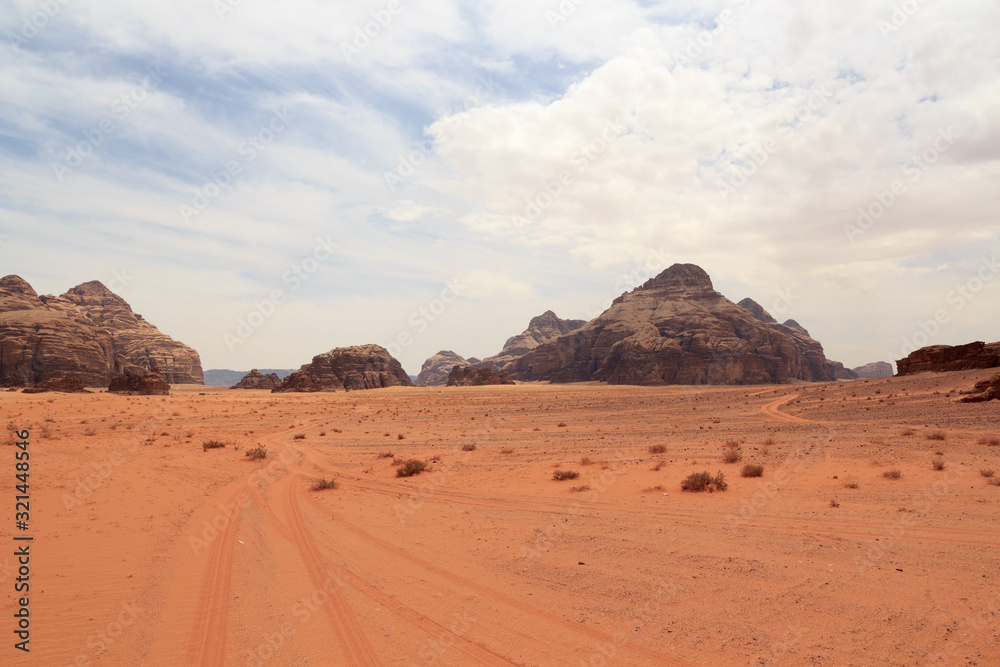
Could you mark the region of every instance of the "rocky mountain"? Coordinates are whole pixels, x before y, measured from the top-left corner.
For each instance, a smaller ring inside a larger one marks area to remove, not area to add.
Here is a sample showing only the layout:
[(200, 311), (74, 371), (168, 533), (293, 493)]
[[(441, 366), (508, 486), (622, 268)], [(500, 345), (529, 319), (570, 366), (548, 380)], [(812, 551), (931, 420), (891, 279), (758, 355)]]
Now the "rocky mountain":
[(170, 338), (132, 311), (130, 305), (96, 280), (73, 288), (61, 296), (38, 295), (30, 285), (18, 276), (10, 275), (0, 279), (0, 386), (29, 386), (59, 377), (78, 378), (89, 386), (106, 386), (110, 379), (128, 370), (145, 371), (158, 366), (167, 382), (186, 384), (202, 384), (202, 371), (199, 356), (195, 350)]
[(787, 319), (783, 324), (783, 326), (793, 329), (798, 331), (806, 336), (811, 337), (809, 332), (801, 325), (793, 319)]
[(500, 353), (484, 359), (476, 365), (486, 368), (491, 368), (498, 371), (506, 370), (515, 360), (544, 343), (576, 330), (585, 325), (586, 320), (572, 320), (559, 318), (553, 311), (549, 310), (544, 313), (531, 319), (527, 329), (520, 334), (510, 337), (504, 345)]
[(565, 382), (599, 380), (614, 384), (660, 385), (665, 384), (745, 384), (835, 380), (837, 364), (826, 359), (821, 344), (798, 330), (759, 317), (714, 291), (710, 276), (701, 268), (691, 264), (675, 264), (634, 290), (617, 298), (608, 310), (576, 330), (539, 345), (510, 364), (510, 374), (514, 379)]
[(894, 376), (893, 367), (889, 362), (880, 361), (878, 362), (872, 362), (856, 368), (852, 369), (855, 374), (861, 379), (875, 379)]
[(253, 369), (239, 380), (239, 382), (229, 387), (232, 389), (264, 389), (271, 390), (282, 384), (282, 380), (276, 373), (263, 374), (257, 369)]
[(471, 366), (470, 361), (450, 350), (442, 350), (425, 360), (417, 377), (416, 385), (421, 386), (441, 386), (447, 383), (452, 369), (456, 366)]
[(455, 365), (449, 375), (446, 386), (474, 386), (497, 385), (511, 385), (515, 384), (508, 374), (504, 372), (498, 372), (488, 367), (480, 368), (469, 366), (461, 366)]
[(895, 361), (899, 376), (928, 371), (939, 372), (1000, 367), (1000, 342), (987, 344), (979, 340), (968, 344), (956, 346), (936, 345), (921, 348), (909, 354), (905, 359)]
[(303, 392), (370, 389), (397, 386), (414, 386), (398, 361), (383, 347), (371, 344), (334, 349), (313, 357), (312, 362), (286, 377), (279, 387), (274, 388), (272, 392)]
[[(206, 369), (204, 372), (204, 385), (209, 386), (229, 387), (238, 383), (247, 375), (249, 371), (238, 371), (226, 369)], [(276, 374), (282, 380), (297, 369), (262, 369), (258, 369), (263, 375)]]

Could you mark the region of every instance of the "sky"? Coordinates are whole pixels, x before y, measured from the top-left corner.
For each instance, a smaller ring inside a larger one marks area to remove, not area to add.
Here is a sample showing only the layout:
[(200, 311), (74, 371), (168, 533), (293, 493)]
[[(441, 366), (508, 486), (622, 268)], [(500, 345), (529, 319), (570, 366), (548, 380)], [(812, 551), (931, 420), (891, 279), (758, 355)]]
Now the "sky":
[(439, 349), (484, 358), (548, 308), (565, 318), (593, 319), (615, 298), (675, 262), (699, 264), (733, 302), (751, 296), (781, 321), (793, 317), (847, 367), (902, 357), (917, 346), (1000, 340), (1000, 5), (992, 0), (797, 3), (773, 0), (588, 0), (420, 1), (209, 0), (142, 3), (119, 0), (0, 0), (0, 273), (23, 276), (40, 293), (59, 294), (90, 279), (102, 281), (163, 332), (199, 350), (204, 368), (295, 368), (331, 348), (375, 342), (388, 348), (412, 375)]

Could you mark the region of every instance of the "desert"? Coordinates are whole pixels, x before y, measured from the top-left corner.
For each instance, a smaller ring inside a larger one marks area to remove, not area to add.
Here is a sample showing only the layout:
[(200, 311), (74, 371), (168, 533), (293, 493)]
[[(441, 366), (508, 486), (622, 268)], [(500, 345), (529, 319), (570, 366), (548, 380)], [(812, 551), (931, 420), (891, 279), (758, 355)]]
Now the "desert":
[[(964, 404), (953, 399), (993, 371), (979, 370), (833, 383), (781, 386), (633, 387), (586, 384), (387, 389), (293, 395), (186, 385), (165, 396), (0, 393), (4, 416), (30, 432), (33, 507), (33, 654), (5, 659), (6, 664), (109, 665), (503, 664), (836, 665), (992, 664), (998, 640), (996, 558), (1000, 490), (985, 473), (1000, 468), (996, 402)], [(729, 489), (712, 493), (681, 492), (681, 482), (692, 472), (723, 473)], [(397, 477), (394, 460), (425, 460), (429, 469), (412, 477)], [(740, 477), (744, 464), (763, 465), (761, 478)], [(554, 481), (556, 470), (579, 472), (575, 480)], [(12, 555), (3, 561), (6, 580), (17, 572)], [(338, 488), (312, 491), (316, 481), (333, 479)], [(736, 464), (723, 460), (732, 444), (740, 454)], [(266, 458), (254, 462), (245, 453), (266, 448)], [(13, 497), (12, 477), (4, 476), (4, 497)]]

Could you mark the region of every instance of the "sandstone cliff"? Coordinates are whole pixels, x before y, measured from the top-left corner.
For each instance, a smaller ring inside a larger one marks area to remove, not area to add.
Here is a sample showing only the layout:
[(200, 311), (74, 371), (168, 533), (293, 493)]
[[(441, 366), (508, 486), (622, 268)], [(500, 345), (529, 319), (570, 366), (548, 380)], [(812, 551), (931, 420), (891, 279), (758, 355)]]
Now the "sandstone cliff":
[(144, 395), (169, 395), (170, 387), (158, 369), (154, 368), (148, 371), (129, 369), (124, 373), (111, 379), (107, 389), (111, 393), (135, 394)]
[(37, 294), (27, 282), (17, 276), (10, 275), (0, 279), (0, 386), (27, 386), (61, 377), (77, 378), (89, 386), (105, 386), (111, 378), (129, 369), (148, 370), (154, 367), (161, 368), (168, 382), (201, 384), (202, 370), (197, 352), (163, 334), (132, 311), (126, 302), (96, 281), (77, 286), (60, 297)]
[(760, 319), (715, 291), (707, 272), (692, 264), (675, 264), (638, 288), (617, 298), (608, 310), (579, 329), (538, 346), (511, 364), (509, 373), (514, 379), (562, 382), (601, 380), (613, 384), (661, 385), (666, 384), (745, 384), (835, 380), (833, 367), (825, 356), (821, 344), (797, 330)]
[(985, 380), (976, 383), (971, 391), (963, 392), (968, 395), (959, 398), (960, 402), (970, 403), (977, 402), (985, 402), (996, 399), (1000, 401), (1000, 375), (997, 375), (992, 378)]
[(508, 374), (504, 372), (499, 373), (490, 368), (475, 368), (471, 366), (459, 366), (457, 365), (453, 367), (447, 381), (447, 386), (473, 386), (496, 385), (511, 385), (515, 384)]
[(856, 368), (852, 369), (857, 376), (861, 379), (876, 379), (886, 377), (890, 377), (894, 375), (892, 365), (887, 362), (880, 361), (878, 362), (872, 362)]
[(370, 344), (335, 349), (314, 357), (312, 362), (286, 377), (279, 387), (274, 388), (272, 392), (324, 391), (371, 389), (395, 386), (414, 386), (398, 361), (384, 347)]
[(937, 345), (920, 348), (901, 360), (896, 361), (897, 370), (899, 376), (929, 371), (939, 372), (1000, 367), (1000, 342), (987, 344), (978, 341), (959, 346)]
[(472, 362), (449, 350), (443, 350), (425, 360), (418, 375), (416, 385), (421, 386), (441, 386), (447, 383), (452, 369), (456, 366), (469, 366)]
[(507, 340), (500, 353), (484, 359), (475, 365), (485, 368), (490, 368), (498, 371), (507, 370), (515, 360), (542, 344), (578, 329), (586, 324), (586, 320), (572, 320), (559, 318), (553, 311), (549, 310), (544, 313), (531, 319), (527, 329), (520, 334), (511, 337)]

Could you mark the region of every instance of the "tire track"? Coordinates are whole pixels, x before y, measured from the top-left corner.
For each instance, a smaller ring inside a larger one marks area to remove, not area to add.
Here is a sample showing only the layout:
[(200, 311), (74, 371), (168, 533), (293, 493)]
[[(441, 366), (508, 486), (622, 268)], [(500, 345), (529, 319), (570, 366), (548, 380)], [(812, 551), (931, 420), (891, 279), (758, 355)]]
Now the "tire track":
[(797, 397), (796, 393), (791, 395), (787, 395), (766, 404), (761, 407), (761, 412), (768, 416), (779, 421), (798, 423), (814, 423), (813, 421), (805, 418), (793, 415), (780, 411), (779, 407), (787, 403)]
[[(335, 522), (394, 556), (408, 561), (421, 568), (490, 597), (497, 601), (562, 629), (585, 635), (593, 639), (615, 645), (619, 644), (612, 635), (565, 619), (522, 602), (503, 593), (426, 561), (391, 543), (375, 536), (347, 521), (310, 498), (310, 502), (325, 514), (329, 514)], [(620, 649), (658, 663), (680, 667), (686, 667), (688, 663), (639, 646), (626, 644)]]
[[(380, 665), (379, 659), (363, 630), (340, 587), (334, 587), (323, 606), (332, 627), (335, 631), (349, 665)], [(299, 507), (295, 491), (299, 475), (293, 475), (287, 483), (288, 490), (283, 504), (293, 542), (302, 557), (314, 585), (318, 588), (322, 587), (327, 579), (326, 574), (333, 568), (329, 567), (305, 526)]]

